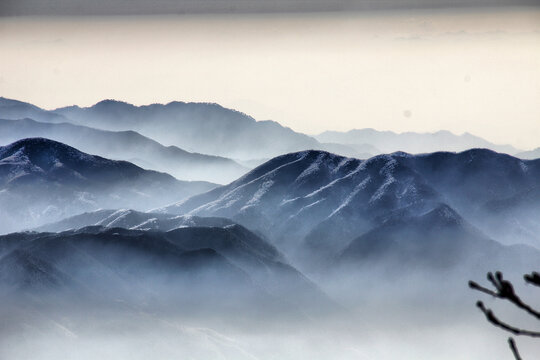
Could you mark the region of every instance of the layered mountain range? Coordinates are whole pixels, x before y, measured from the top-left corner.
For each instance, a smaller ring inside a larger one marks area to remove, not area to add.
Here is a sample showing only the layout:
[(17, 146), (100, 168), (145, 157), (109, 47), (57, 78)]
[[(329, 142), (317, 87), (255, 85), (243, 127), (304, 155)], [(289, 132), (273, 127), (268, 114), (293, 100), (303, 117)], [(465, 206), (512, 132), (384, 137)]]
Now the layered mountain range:
[(111, 160), (84, 153), (64, 144), (43, 138), (31, 138), (21, 140), (0, 148), (0, 219), (2, 233), (39, 225), (84, 211), (110, 207), (129, 207), (137, 209), (146, 210), (216, 187), (213, 183), (180, 181), (167, 174), (143, 169), (129, 162)]
[(189, 312), (195, 305), (196, 310), (214, 311), (227, 307), (252, 311), (278, 307), (287, 312), (294, 310), (306, 314), (320, 306), (333, 307), (332, 302), (312, 283), (287, 262), (283, 256), (271, 245), (245, 228), (224, 219), (207, 220), (201, 219), (191, 219), (190, 226), (182, 226), (167, 231), (126, 229), (118, 227), (93, 226), (55, 233), (37, 232), (0, 236), (0, 261), (2, 293), (7, 296), (20, 293), (40, 291), (48, 294), (51, 289), (72, 292), (85, 301), (108, 301), (121, 299), (131, 305), (141, 306), (150, 301), (157, 301), (162, 306), (179, 307), (178, 311)]
[[(409, 133), (397, 134), (392, 132), (369, 129), (352, 130), (344, 133), (336, 132), (326, 132), (312, 137), (296, 132), (273, 121), (258, 121), (243, 113), (210, 103), (194, 103), (176, 102), (138, 106), (116, 100), (105, 100), (89, 107), (70, 106), (51, 110), (45, 110), (30, 104), (0, 97), (0, 119), (9, 119), (18, 120), (28, 118), (41, 122), (52, 123), (69, 123), (113, 132), (133, 131), (167, 146), (175, 146), (186, 151), (236, 159), (247, 165), (256, 160), (257, 165), (263, 162), (258, 159), (269, 159), (285, 153), (312, 149), (323, 150), (346, 156), (365, 159), (374, 155), (399, 151), (405, 151), (411, 153), (423, 153), (443, 150), (450, 151), (461, 151), (473, 148), (486, 148), (505, 153), (514, 154), (521, 151), (508, 145), (497, 145), (471, 134), (456, 135), (444, 130), (434, 133)], [(73, 140), (63, 134), (64, 138), (52, 138), (73, 145)], [(168, 172), (183, 174), (171, 162)], [(83, 149), (92, 153), (100, 153), (96, 148)], [(132, 160), (134, 155), (121, 158), (122, 160)], [(141, 158), (151, 165), (151, 159)], [(157, 166), (161, 166), (161, 161), (155, 161)], [(214, 182), (225, 183), (214, 179), (209, 179)], [(37, 134), (34, 136), (48, 136), (45, 134)]]
[[(470, 135), (457, 136), (446, 132), (431, 134), (390, 134), (366, 130), (344, 134), (328, 133), (312, 138), (272, 122), (256, 121), (247, 115), (214, 104), (176, 103), (139, 106), (108, 100), (87, 108), (71, 107), (49, 111), (21, 102), (0, 98), (0, 122), (0, 172), (0, 235), (0, 275), (0, 299), (24, 306), (20, 313), (37, 312), (43, 306), (62, 311), (65, 304), (92, 304), (92, 308), (129, 309), (128, 313), (160, 312), (185, 316), (227, 315), (227, 321), (236, 322), (251, 318), (311, 320), (313, 316), (356, 309), (377, 290), (380, 297), (402, 298), (396, 282), (413, 294), (443, 301), (460, 295), (467, 280), (484, 276), (486, 271), (501, 270), (516, 276), (535, 269), (540, 260), (540, 185), (540, 160), (527, 160), (491, 150), (470, 147), (481, 146), (512, 153), (518, 150), (494, 145)], [(181, 181), (176, 178), (213, 180), (224, 185), (203, 181)], [(262, 163), (251, 170), (230, 159), (235, 158), (250, 166)], [(423, 153), (389, 152), (397, 149)], [(458, 152), (429, 150), (447, 148)], [(371, 156), (382, 151), (391, 153)]]
[[(269, 232), (277, 244), (290, 245), (301, 240), (313, 244), (323, 244), (326, 249), (336, 251), (356, 236), (384, 222), (392, 216), (421, 215), (445, 203), (457, 210), (469, 221), (503, 242), (519, 242), (540, 243), (532, 234), (534, 229), (520, 228), (521, 224), (513, 224), (509, 221), (504, 221), (509, 215), (535, 207), (538, 202), (531, 199), (528, 203), (507, 201), (505, 206), (495, 209), (492, 203), (519, 196), (524, 192), (532, 195), (536, 193), (537, 181), (540, 171), (540, 160), (525, 161), (488, 150), (474, 149), (460, 153), (437, 153), (414, 156), (404, 153), (377, 156), (366, 160), (347, 158), (320, 151), (310, 151), (283, 155), (264, 164), (229, 185), (220, 187), (163, 209), (166, 212), (172, 213), (227, 217), (265, 233)], [(503, 235), (517, 231), (529, 232), (531, 237), (511, 240)], [(483, 226), (488, 218), (493, 222), (500, 220), (499, 229)]]
[(513, 146), (494, 144), (470, 133), (464, 133), (461, 135), (456, 135), (448, 131), (439, 131), (432, 133), (421, 133), (411, 132), (397, 133), (390, 131), (379, 131), (367, 128), (368, 129), (354, 129), (346, 132), (328, 131), (321, 133), (314, 137), (321, 142), (328, 143), (335, 143), (350, 147), (358, 151), (364, 151), (372, 154), (389, 153), (400, 151), (404, 151), (410, 153), (423, 153), (434, 152), (443, 150), (448, 151), (462, 151), (473, 148), (487, 148), (498, 152), (502, 152), (514, 155), (520, 151)]
[(113, 159), (126, 160), (144, 168), (169, 173), (179, 179), (188, 180), (195, 180), (226, 183), (236, 179), (249, 169), (228, 158), (187, 152), (175, 146), (165, 146), (134, 131), (108, 131), (67, 123), (43, 123), (26, 118), (18, 120), (0, 120), (0, 144), (7, 144), (27, 137), (43, 137), (73, 146), (85, 152)]

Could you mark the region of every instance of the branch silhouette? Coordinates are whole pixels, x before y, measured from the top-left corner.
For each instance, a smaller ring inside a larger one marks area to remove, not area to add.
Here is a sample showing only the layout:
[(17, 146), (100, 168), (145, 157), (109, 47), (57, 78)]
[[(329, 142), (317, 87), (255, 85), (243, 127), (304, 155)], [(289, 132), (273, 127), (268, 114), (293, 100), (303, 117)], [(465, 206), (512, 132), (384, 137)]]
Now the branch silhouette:
[(478, 301), (476, 305), (485, 315), (487, 320), (494, 325), (512, 333), (515, 335), (523, 335), (533, 337), (540, 337), (540, 332), (537, 332), (518, 328), (501, 321), (494, 314), (491, 309), (486, 308), (482, 302)]
[[(474, 290), (487, 294), (496, 298), (503, 299), (508, 301), (537, 319), (540, 320), (540, 311), (536, 310), (526, 303), (515, 293), (514, 288), (511, 282), (504, 279), (502, 272), (498, 271), (494, 274), (490, 272), (486, 275), (488, 280), (493, 286), (494, 290), (484, 287), (473, 281), (469, 281), (469, 287)], [(522, 329), (502, 321), (494, 314), (492, 310), (486, 307), (482, 301), (478, 301), (476, 305), (482, 312), (488, 321), (493, 325), (518, 336), (522, 335), (531, 337), (540, 338), (540, 332)], [(525, 283), (540, 287), (540, 273), (536, 272), (531, 272), (533, 273), (524, 275)], [(508, 340), (509, 346), (515, 359), (522, 360), (517, 347), (513, 338), (511, 336)]]
[[(511, 282), (504, 280), (502, 272), (496, 272), (494, 276), (490, 271), (486, 278), (495, 286), (496, 292), (481, 286), (473, 281), (469, 281), (469, 288), (480, 291), (495, 297), (508, 300), (518, 307), (526, 311), (533, 316), (540, 320), (540, 312), (534, 309), (520, 299), (515, 293)], [(540, 276), (537, 272), (532, 275), (525, 275), (524, 277), (527, 282), (535, 285), (540, 286)]]
[(522, 360), (522, 359), (516, 346), (513, 338), (511, 337), (509, 337), (508, 342), (511, 350), (516, 360)]
[(533, 273), (524, 275), (524, 278), (527, 283), (540, 287), (540, 273), (536, 272), (531, 272)]

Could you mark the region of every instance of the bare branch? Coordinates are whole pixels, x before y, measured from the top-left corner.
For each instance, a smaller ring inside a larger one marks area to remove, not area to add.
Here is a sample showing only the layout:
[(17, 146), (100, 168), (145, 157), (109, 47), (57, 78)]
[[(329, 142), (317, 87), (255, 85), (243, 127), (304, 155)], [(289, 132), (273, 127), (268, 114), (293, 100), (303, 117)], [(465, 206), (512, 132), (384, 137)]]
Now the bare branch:
[[(495, 287), (496, 291), (485, 288), (472, 281), (469, 281), (469, 287), (472, 289), (483, 292), (489, 295), (502, 299), (507, 299), (519, 308), (524, 310), (533, 316), (540, 320), (540, 312), (532, 308), (532, 307), (525, 303), (516, 295), (511, 282), (504, 280), (502, 272), (496, 272), (495, 275), (489, 271), (487, 278), (492, 284)], [(525, 275), (525, 280), (530, 283), (535, 285), (538, 280), (538, 286), (540, 286), (540, 274), (536, 273), (532, 273), (531, 275)]]
[(537, 272), (531, 272), (533, 273), (524, 275), (524, 278), (527, 283), (540, 287), (540, 274)]
[(498, 297), (498, 294), (494, 292), (493, 291), (481, 286), (475, 282), (470, 280), (468, 284), (470, 288), (478, 291), (483, 292), (489, 295), (496, 297)]
[(482, 302), (478, 301), (476, 305), (483, 312), (486, 317), (486, 319), (494, 325), (512, 333), (515, 335), (521, 335), (533, 337), (540, 337), (540, 332), (536, 332), (517, 328), (505, 323), (498, 319), (490, 309), (486, 308)]
[(511, 337), (509, 337), (508, 340), (509, 345), (511, 350), (513, 354), (515, 359), (518, 360), (522, 360), (519, 353), (516, 345), (513, 338)]

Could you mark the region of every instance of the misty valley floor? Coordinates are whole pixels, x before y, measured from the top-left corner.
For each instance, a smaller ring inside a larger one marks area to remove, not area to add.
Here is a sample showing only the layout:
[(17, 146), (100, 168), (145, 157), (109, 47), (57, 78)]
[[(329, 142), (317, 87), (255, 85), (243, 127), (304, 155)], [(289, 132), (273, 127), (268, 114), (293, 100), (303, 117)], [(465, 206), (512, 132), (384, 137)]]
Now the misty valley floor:
[[(161, 358), (224, 359), (297, 359), (301, 358), (326, 359), (508, 359), (508, 349), (503, 335), (496, 329), (492, 329), (482, 322), (475, 311), (464, 310), (456, 314), (439, 307), (438, 313), (427, 317), (420, 308), (405, 315), (403, 309), (394, 314), (374, 305), (358, 314), (326, 319), (317, 319), (309, 321), (293, 321), (285, 319), (273, 324), (266, 324), (272, 315), (250, 319), (239, 326), (234, 319), (242, 314), (227, 314), (219, 321), (196, 319), (186, 319), (169, 314), (160, 316), (155, 314), (136, 311), (88, 311), (84, 309), (70, 315), (49, 313), (18, 321), (14, 328), (3, 325), (0, 345), (0, 357), (8, 359), (94, 359), (98, 358), (117, 359), (147, 359), (157, 356)], [(518, 343), (523, 353), (536, 354), (537, 346), (534, 342), (519, 339)], [(400, 304), (392, 303), (399, 308)]]

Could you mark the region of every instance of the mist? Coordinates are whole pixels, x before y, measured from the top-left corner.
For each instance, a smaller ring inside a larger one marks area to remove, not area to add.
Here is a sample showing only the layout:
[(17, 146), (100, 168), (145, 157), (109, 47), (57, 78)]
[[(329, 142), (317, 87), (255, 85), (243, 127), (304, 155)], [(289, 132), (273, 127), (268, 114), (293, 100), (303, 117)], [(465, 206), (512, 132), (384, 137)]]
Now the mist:
[(524, 360), (540, 355), (539, 343), (500, 323), (537, 331), (536, 314), (519, 301), (537, 307), (540, 287), (540, 170), (539, 147), (540, 9), (533, 1), (363, 1), (275, 1), (249, 0), (155, 1), (0, 1), (0, 252), (0, 360), (98, 359), (291, 360), (394, 360), (511, 360), (510, 335)]

